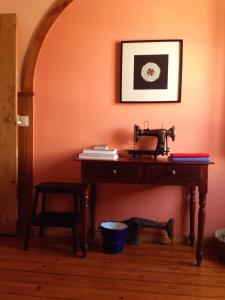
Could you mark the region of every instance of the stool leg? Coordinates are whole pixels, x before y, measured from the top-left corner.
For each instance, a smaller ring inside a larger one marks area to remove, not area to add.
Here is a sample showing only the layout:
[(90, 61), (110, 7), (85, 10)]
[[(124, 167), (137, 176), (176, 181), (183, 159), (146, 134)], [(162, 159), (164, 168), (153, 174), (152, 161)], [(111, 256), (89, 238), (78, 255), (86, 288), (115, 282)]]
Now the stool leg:
[(77, 252), (76, 237), (76, 226), (74, 226), (73, 228), (72, 226), (72, 231), (73, 245), (73, 253), (76, 253)]
[[(42, 197), (42, 213), (45, 213), (46, 209), (46, 194), (47, 193), (43, 192)], [(45, 230), (45, 226), (41, 225), (40, 226), (40, 231), (39, 235), (42, 237), (44, 234)]]
[(89, 233), (91, 238), (94, 238), (95, 232), (95, 220), (96, 204), (96, 184), (92, 184), (91, 187), (91, 191), (90, 198), (91, 196), (90, 207), (90, 226)]
[(36, 188), (35, 193), (34, 200), (32, 210), (32, 216), (36, 215), (37, 211), (38, 201), (39, 196), (39, 192)]
[(26, 251), (28, 249), (30, 236), (31, 226), (29, 223), (26, 228), (24, 242), (24, 250)]
[(78, 195), (77, 191), (74, 195), (74, 212), (79, 211), (80, 207), (79, 209), (78, 197)]
[(44, 236), (45, 228), (45, 226), (41, 225), (40, 224), (40, 229), (39, 236), (42, 237)]

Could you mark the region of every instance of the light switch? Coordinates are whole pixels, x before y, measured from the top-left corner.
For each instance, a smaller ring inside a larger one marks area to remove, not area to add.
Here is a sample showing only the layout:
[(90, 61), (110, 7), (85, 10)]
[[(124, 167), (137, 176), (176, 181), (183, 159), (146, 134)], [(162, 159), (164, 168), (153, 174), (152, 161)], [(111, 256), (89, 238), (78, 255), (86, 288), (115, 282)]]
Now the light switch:
[(19, 116), (18, 114), (17, 118), (17, 122), (18, 126), (23, 127), (29, 127), (29, 116)]

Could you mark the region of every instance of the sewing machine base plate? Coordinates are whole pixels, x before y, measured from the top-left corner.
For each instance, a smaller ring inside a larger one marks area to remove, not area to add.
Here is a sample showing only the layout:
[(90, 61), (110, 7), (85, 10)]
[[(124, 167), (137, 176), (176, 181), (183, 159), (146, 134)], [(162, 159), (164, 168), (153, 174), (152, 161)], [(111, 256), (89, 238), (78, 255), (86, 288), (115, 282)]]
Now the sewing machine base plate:
[(168, 155), (169, 151), (165, 151), (161, 150), (163, 151), (149, 150), (142, 150), (130, 149), (132, 150), (127, 150), (128, 154), (131, 155), (133, 156), (131, 157), (141, 157), (143, 155), (148, 155), (152, 156), (156, 159), (158, 155)]

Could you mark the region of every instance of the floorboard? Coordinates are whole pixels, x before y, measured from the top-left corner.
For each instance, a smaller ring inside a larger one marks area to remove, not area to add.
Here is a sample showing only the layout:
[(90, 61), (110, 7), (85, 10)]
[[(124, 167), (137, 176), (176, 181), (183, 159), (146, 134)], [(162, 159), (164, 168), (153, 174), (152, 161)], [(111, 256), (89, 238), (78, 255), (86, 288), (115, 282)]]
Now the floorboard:
[(76, 255), (72, 253), (72, 242), (69, 237), (33, 237), (28, 251), (23, 251), (23, 239), (19, 238), (0, 237), (0, 299), (9, 300), (57, 299), (86, 300), (90, 299), (107, 300), (160, 300), (215, 299), (220, 300), (225, 299), (225, 264), (219, 260), (215, 249), (207, 247), (202, 267), (196, 267), (195, 254), (195, 249), (185, 245), (176, 244), (172, 246), (167, 244), (143, 243), (137, 246), (126, 245), (123, 253), (112, 255), (102, 253), (101, 242), (97, 240), (91, 241), (87, 259), (83, 259), (79, 251)]

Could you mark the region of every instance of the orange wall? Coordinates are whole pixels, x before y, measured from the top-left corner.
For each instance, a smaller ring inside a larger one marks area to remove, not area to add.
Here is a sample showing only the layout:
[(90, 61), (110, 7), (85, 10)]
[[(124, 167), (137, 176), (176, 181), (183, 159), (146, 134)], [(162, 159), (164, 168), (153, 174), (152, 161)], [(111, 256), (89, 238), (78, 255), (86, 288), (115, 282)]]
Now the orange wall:
[[(120, 149), (133, 148), (133, 124), (139, 124), (142, 128), (144, 120), (149, 120), (150, 128), (159, 128), (163, 122), (164, 128), (176, 125), (177, 135), (175, 142), (169, 141), (172, 152), (206, 151), (211, 153), (216, 165), (210, 166), (209, 181), (209, 191), (207, 201), (207, 214), (206, 235), (211, 235), (217, 227), (225, 226), (225, 203), (224, 199), (225, 189), (225, 141), (224, 136), (225, 114), (224, 84), (225, 66), (225, 31), (225, 2), (221, 0), (160, 0), (156, 1), (144, 0), (115, 0), (111, 1), (99, 0), (94, 1), (84, 0), (72, 3), (56, 22), (47, 37), (40, 54), (35, 77), (34, 128), (34, 182), (45, 180), (80, 180), (80, 163), (73, 161), (75, 154), (85, 147), (98, 143), (104, 143)], [(183, 62), (182, 103), (154, 104), (119, 104), (120, 40), (150, 40), (152, 39), (183, 39), (184, 43)], [(187, 234), (188, 199), (181, 200), (184, 191), (179, 187), (165, 187), (130, 185), (101, 184), (98, 188), (97, 222), (112, 219), (117, 220), (135, 216), (163, 220), (175, 217), (176, 223), (175, 234)]]
[(18, 54), (18, 73), (20, 78), (21, 67), (25, 52), (27, 48), (32, 35), (37, 25), (42, 17), (49, 8), (56, 0), (38, 0), (40, 1), (32, 0), (0, 0), (0, 13), (17, 13), (18, 46), (17, 44)]

